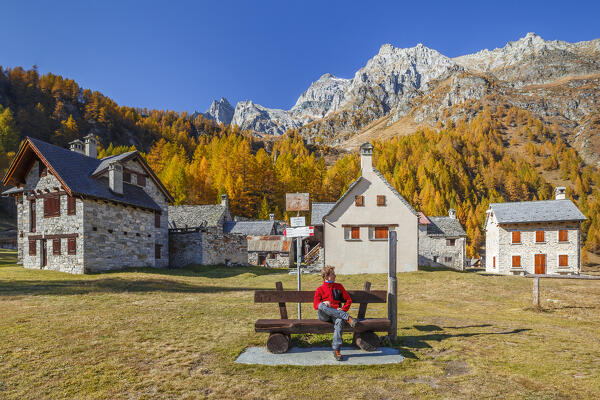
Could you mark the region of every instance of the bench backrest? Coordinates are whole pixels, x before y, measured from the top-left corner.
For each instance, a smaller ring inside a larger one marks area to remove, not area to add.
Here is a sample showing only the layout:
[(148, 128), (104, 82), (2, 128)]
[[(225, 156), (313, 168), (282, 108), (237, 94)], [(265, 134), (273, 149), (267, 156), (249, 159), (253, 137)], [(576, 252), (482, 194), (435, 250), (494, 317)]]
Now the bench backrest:
[[(276, 282), (276, 290), (259, 290), (255, 291), (254, 299), (255, 303), (279, 303), (280, 311), (282, 319), (287, 319), (287, 312), (285, 302), (302, 303), (313, 303), (315, 291), (305, 291), (283, 290), (281, 282)], [(370, 291), (371, 282), (365, 282), (364, 286), (364, 290), (347, 290), (354, 304), (360, 304), (359, 309), (358, 318), (365, 318), (367, 303), (386, 303), (387, 299), (387, 291), (384, 290)]]

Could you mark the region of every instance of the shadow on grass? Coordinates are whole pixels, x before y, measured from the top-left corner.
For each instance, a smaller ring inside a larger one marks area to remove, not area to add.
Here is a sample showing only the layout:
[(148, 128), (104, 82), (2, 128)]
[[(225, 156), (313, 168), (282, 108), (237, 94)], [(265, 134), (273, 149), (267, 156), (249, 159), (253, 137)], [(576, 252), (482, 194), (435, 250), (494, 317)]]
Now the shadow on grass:
[(230, 278), (245, 274), (251, 274), (257, 276), (284, 274), (288, 274), (288, 269), (280, 268), (270, 268), (254, 266), (235, 266), (215, 265), (211, 266), (201, 265), (190, 265), (183, 268), (129, 268), (122, 270), (106, 271), (93, 273), (90, 275), (102, 275), (116, 273), (123, 274), (121, 273), (133, 272), (157, 275), (172, 276), (200, 277), (211, 278)]
[(441, 272), (439, 271), (455, 272), (460, 273), (465, 271), (458, 271), (458, 270), (447, 267), (440, 267), (422, 266), (418, 266), (418, 270), (420, 271), (429, 272)]
[[(510, 335), (532, 330), (529, 328), (522, 328), (501, 332), (486, 332), (464, 333), (452, 334), (443, 332), (443, 328), (437, 327), (439, 329), (431, 329), (428, 331), (442, 331), (439, 333), (424, 335), (415, 335), (403, 336), (401, 339), (403, 344), (410, 348), (433, 348), (426, 341), (435, 341), (440, 342), (447, 339), (461, 337), (466, 337), (490, 335)], [(413, 326), (419, 330), (418, 326)], [(435, 328), (434, 324), (430, 326)]]
[(73, 295), (99, 293), (150, 292), (202, 293), (232, 292), (239, 291), (253, 291), (260, 288), (239, 287), (203, 286), (162, 279), (137, 279), (105, 278), (103, 279), (81, 280), (13, 280), (3, 282), (0, 286), (0, 296), (31, 295)]
[(17, 264), (17, 252), (16, 250), (4, 249), (0, 249), (0, 266), (13, 265)]

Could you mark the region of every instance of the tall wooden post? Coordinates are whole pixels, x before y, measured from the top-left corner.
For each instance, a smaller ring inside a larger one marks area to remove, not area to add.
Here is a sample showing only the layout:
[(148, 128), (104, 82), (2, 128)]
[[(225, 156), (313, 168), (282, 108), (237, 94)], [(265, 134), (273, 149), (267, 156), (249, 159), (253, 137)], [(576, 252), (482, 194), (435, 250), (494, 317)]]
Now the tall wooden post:
[[(301, 289), (301, 237), (296, 237), (296, 241), (297, 263), (297, 290), (300, 291)], [(298, 319), (301, 319), (301, 304), (302, 303), (298, 302)]]
[(397, 338), (397, 279), (396, 275), (397, 249), (397, 233), (391, 229), (389, 232), (389, 240), (388, 285), (388, 292), (387, 296), (388, 308), (388, 318), (391, 322), (390, 330), (388, 334), (391, 340), (395, 341)]

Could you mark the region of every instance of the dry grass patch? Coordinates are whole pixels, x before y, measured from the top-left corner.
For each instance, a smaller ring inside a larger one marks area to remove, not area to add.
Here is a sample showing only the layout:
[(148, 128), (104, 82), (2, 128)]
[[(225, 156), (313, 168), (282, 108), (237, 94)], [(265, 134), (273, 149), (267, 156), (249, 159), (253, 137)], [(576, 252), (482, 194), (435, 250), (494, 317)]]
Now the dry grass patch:
[[(282, 271), (254, 268), (199, 267), (181, 270), (145, 270), (78, 276), (49, 271), (27, 270), (14, 265), (14, 252), (0, 252), (0, 398), (188, 399), (203, 398), (322, 398), (324, 387), (344, 398), (386, 399), (391, 398), (600, 398), (600, 333), (599, 282), (550, 280), (541, 282), (542, 311), (531, 309), (531, 280), (515, 277), (494, 277), (446, 271), (399, 274), (399, 340), (394, 345), (408, 358), (399, 365), (368, 366), (276, 367), (239, 365), (233, 361), (247, 346), (264, 346), (266, 335), (253, 332), (255, 319), (279, 315), (275, 304), (253, 304), (254, 289), (271, 289), (279, 279), (286, 288), (295, 289), (295, 278)], [(385, 275), (339, 276), (339, 280), (348, 288), (361, 288), (364, 280), (371, 280), (374, 290), (387, 288)], [(294, 335), (295, 345), (329, 345), (332, 335)], [(386, 304), (370, 306), (367, 316), (386, 316)], [(318, 286), (319, 276), (303, 276), (304, 289)], [(315, 315), (309, 303), (303, 309), (304, 316)], [(348, 345), (352, 335), (344, 335)]]

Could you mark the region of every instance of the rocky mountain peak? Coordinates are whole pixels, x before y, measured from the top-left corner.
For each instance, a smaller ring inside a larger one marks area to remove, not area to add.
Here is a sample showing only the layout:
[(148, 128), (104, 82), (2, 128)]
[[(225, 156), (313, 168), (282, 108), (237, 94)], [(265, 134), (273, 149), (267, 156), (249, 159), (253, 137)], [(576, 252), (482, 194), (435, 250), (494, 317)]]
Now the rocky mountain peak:
[(234, 107), (230, 104), (226, 98), (222, 97), (219, 101), (214, 100), (209, 108), (204, 115), (208, 118), (220, 123), (228, 124), (232, 121), (234, 113)]

